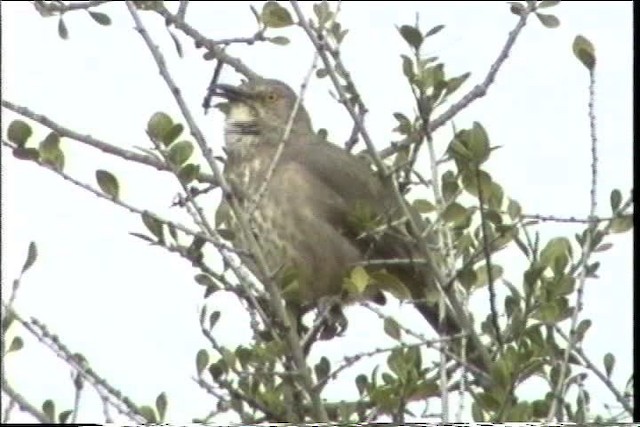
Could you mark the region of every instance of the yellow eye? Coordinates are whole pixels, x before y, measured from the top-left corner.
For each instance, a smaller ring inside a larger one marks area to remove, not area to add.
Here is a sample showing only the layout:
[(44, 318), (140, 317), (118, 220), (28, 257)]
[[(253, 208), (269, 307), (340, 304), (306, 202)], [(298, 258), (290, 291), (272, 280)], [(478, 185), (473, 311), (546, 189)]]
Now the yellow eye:
[(266, 95), (266, 100), (272, 102), (276, 101), (278, 97), (276, 93), (274, 92), (267, 92)]

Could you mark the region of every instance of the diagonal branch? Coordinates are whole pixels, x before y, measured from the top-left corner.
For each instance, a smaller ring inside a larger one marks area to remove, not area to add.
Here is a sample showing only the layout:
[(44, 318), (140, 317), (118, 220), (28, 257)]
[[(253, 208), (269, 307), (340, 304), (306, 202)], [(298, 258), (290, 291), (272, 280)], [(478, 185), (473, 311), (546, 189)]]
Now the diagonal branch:
[[(440, 127), (449, 121), (475, 100), (485, 96), (488, 90), (494, 81), (497, 74), (508, 57), (517, 39), (525, 25), (530, 14), (535, 10), (535, 6), (524, 9), (514, 29), (510, 32), (504, 45), (489, 70), (483, 81), (472, 89), (457, 102), (452, 105), (443, 113), (434, 119), (430, 121), (428, 130), (431, 134)], [(404, 140), (380, 151), (380, 158), (386, 158), (394, 154), (403, 148), (410, 146), (412, 142), (408, 140)]]
[[(88, 135), (79, 133), (61, 125), (47, 117), (41, 114), (34, 112), (28, 108), (3, 99), (1, 102), (2, 107), (6, 108), (22, 116), (30, 119), (48, 128), (58, 134), (59, 136), (69, 138), (102, 151), (108, 154), (122, 158), (122, 159), (135, 162), (149, 166), (161, 171), (172, 171), (169, 165), (149, 155), (140, 154), (129, 150), (123, 149), (114, 145)], [(200, 173), (196, 179), (201, 182), (205, 182), (217, 185), (217, 182), (212, 175), (204, 173)]]

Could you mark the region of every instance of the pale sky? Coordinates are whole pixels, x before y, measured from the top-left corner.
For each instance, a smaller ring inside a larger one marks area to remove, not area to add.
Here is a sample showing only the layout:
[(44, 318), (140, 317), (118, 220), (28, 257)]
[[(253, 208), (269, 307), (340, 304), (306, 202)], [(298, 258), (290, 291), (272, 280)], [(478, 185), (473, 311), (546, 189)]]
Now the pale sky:
[[(75, 186), (37, 165), (15, 159), (6, 147), (2, 147), (3, 221), (2, 291), (5, 296), (23, 264), (30, 241), (37, 242), (39, 259), (23, 278), (15, 306), (21, 315), (42, 320), (72, 351), (84, 354), (95, 371), (139, 405), (152, 405), (160, 391), (169, 393), (168, 422), (179, 423), (206, 415), (216, 402), (193, 382), (196, 352), (208, 344), (199, 332), (198, 317), (201, 305), (224, 312), (214, 331), (218, 340), (232, 348), (251, 339), (247, 316), (235, 299), (218, 293), (204, 302), (201, 287), (192, 280), (196, 271), (185, 261), (128, 234), (146, 231), (140, 218)], [(455, 118), (458, 129), (481, 121), (494, 145), (501, 145), (486, 167), (509, 196), (519, 201), (526, 213), (585, 218), (589, 210), (590, 144), (587, 114), (588, 73), (571, 52), (572, 41), (578, 33), (592, 40), (597, 58), (596, 114), (599, 145), (598, 216), (608, 216), (610, 191), (618, 187), (626, 200), (632, 185), (632, 2), (567, 2), (547, 11), (560, 17), (561, 27), (547, 30), (532, 16), (489, 93)], [(83, 11), (65, 14), (69, 40), (57, 37), (57, 18), (43, 19), (28, 2), (3, 3), (2, 24), (2, 98), (41, 113), (60, 124), (124, 148), (152, 146), (145, 136), (146, 122), (155, 111), (164, 111), (184, 122), (124, 4), (108, 4), (95, 9), (109, 14), (114, 24), (102, 28)], [(398, 139), (392, 112), (400, 111), (411, 117), (414, 109), (398, 56), (409, 52), (395, 27), (413, 23), (418, 12), (423, 30), (445, 23), (446, 29), (426, 42), (426, 50), (444, 61), (449, 76), (473, 73), (454, 100), (482, 80), (518, 19), (503, 2), (344, 2), (339, 19), (349, 31), (341, 55), (370, 111), (365, 122), (378, 148)], [(606, 238), (614, 247), (591, 258), (600, 262), (599, 279), (586, 282), (583, 317), (594, 321), (583, 344), (585, 351), (601, 369), (603, 354), (611, 351), (618, 359), (611, 380), (622, 389), (632, 371), (632, 237), (629, 233)], [(180, 189), (172, 175), (118, 159), (63, 138), (67, 173), (95, 187), (95, 169), (107, 169), (118, 176), (123, 200), (177, 221), (190, 221), (186, 214), (168, 206)], [(179, 59), (161, 18), (142, 12), (143, 19), (215, 154), (221, 154), (222, 117), (215, 109), (205, 116), (200, 106), (215, 63), (204, 61), (191, 40), (175, 29), (185, 54)], [(6, 358), (7, 378), (19, 392), (39, 407), (46, 398), (55, 399), (57, 411), (73, 408), (73, 388), (67, 366), (22, 330), (26, 348)], [(314, 55), (301, 28), (274, 29), (271, 35), (285, 35), (293, 41), (286, 47), (265, 44), (232, 47), (227, 51), (264, 76), (281, 79), (298, 89)], [(257, 29), (247, 1), (191, 3), (185, 19), (209, 38), (250, 37)], [(392, 344), (376, 315), (361, 307), (347, 309), (350, 325), (345, 337), (318, 344), (310, 358), (315, 361), (325, 354), (336, 367), (343, 356)], [(312, 79), (304, 101), (316, 128), (327, 127), (331, 141), (343, 143), (352, 129), (348, 114), (328, 95), (329, 81)], [(357, 398), (354, 376), (384, 362), (387, 355), (355, 365), (326, 390), (324, 397), (334, 400)], [(515, 249), (495, 257), (510, 281), (520, 287), (525, 259)], [(603, 404), (619, 407), (609, 392), (590, 374), (591, 413), (606, 414)], [(436, 337), (411, 310), (393, 301), (385, 310), (426, 335)], [(85, 391), (78, 422), (102, 420), (101, 403), (94, 391)], [(561, 234), (571, 239), (580, 228), (565, 223), (540, 226), (542, 241)], [(470, 304), (478, 319), (487, 315), (487, 288), (479, 291)], [(451, 138), (451, 126), (444, 126), (434, 136), (440, 154)], [(35, 123), (31, 145), (45, 137), (49, 130)], [(19, 116), (2, 108), (3, 137), (9, 122)], [(226, 67), (221, 79), (236, 83), (240, 77)], [(212, 213), (219, 193), (207, 198), (205, 206)], [(16, 411), (12, 421), (30, 420)], [(425, 157), (420, 170), (428, 171)]]

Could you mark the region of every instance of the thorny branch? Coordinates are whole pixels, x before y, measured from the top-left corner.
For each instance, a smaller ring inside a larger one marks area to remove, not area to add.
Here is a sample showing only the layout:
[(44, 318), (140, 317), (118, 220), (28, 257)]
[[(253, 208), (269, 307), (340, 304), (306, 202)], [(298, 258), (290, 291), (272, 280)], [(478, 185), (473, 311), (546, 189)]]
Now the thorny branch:
[[(161, 171), (171, 171), (171, 167), (166, 163), (157, 158), (150, 155), (141, 154), (121, 148), (89, 135), (84, 135), (80, 133), (63, 126), (43, 115), (32, 111), (28, 108), (18, 105), (3, 98), (1, 102), (2, 107), (6, 108), (22, 116), (30, 119), (50, 129), (61, 137), (69, 138), (102, 151), (108, 154), (119, 157), (125, 160), (131, 161), (149, 166)], [(200, 173), (196, 180), (217, 185), (217, 182), (212, 175), (204, 173)]]
[[(528, 17), (532, 13), (534, 9), (529, 7), (523, 11), (518, 22), (514, 28), (509, 34), (505, 43), (489, 70), (483, 81), (460, 99), (460, 100), (452, 105), (443, 113), (429, 122), (428, 132), (432, 133), (450, 120), (474, 101), (486, 95), (488, 90), (494, 81), (497, 74), (507, 58), (517, 39), (527, 22)], [(411, 145), (413, 141), (404, 140), (380, 151), (380, 157), (384, 159), (396, 153), (401, 149)]]
[[(314, 383), (307, 366), (301, 344), (295, 328), (291, 327), (289, 317), (286, 313), (283, 302), (279, 294), (279, 290), (273, 280), (269, 280), (267, 264), (253, 235), (250, 230), (246, 216), (231, 193), (227, 184), (212, 156), (212, 150), (207, 144), (204, 138), (179, 90), (168, 72), (164, 59), (144, 28), (135, 6), (132, 2), (128, 0), (127, 6), (139, 32), (143, 38), (157, 65), (162, 76), (172, 93), (196, 141), (215, 176), (219, 182), (224, 194), (230, 194), (229, 202), (243, 232), (254, 249), (252, 252), (255, 257), (256, 263), (265, 278), (264, 284), (270, 296), (269, 301), (279, 320), (284, 325), (287, 342), (292, 353), (295, 365), (300, 375), (302, 389), (306, 392), (314, 407), (314, 419), (321, 421), (328, 420), (326, 412), (318, 393), (314, 391)], [(215, 45), (210, 48), (222, 50)], [(278, 338), (274, 330), (274, 339)]]

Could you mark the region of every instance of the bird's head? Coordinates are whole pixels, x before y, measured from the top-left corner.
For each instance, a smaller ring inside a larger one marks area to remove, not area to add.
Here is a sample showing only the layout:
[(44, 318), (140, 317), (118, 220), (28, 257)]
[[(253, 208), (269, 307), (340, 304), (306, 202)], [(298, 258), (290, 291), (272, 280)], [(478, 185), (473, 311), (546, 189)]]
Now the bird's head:
[[(228, 102), (220, 108), (226, 115), (226, 133), (239, 136), (246, 135), (259, 135), (262, 142), (277, 144), (281, 141), (283, 137), (296, 103), (297, 95), (289, 86), (280, 81), (272, 79), (255, 79), (243, 83), (237, 86), (224, 84), (216, 84), (211, 88), (213, 96), (225, 98)], [(310, 119), (301, 102), (297, 107), (289, 135), (294, 137), (296, 134), (307, 135), (313, 134)]]

